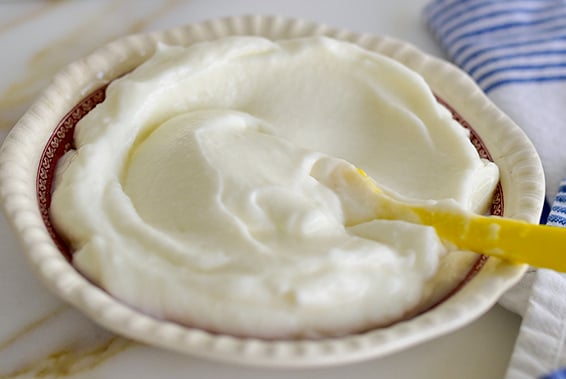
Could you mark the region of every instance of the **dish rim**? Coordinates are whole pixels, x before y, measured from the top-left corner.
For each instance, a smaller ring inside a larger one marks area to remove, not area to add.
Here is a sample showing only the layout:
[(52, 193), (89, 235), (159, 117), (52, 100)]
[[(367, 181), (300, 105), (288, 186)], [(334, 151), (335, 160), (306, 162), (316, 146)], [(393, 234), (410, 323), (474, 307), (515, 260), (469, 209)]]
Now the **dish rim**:
[(451, 64), (423, 53), (410, 44), (388, 37), (355, 33), (308, 21), (272, 16), (250, 15), (211, 20), (161, 31), (131, 35), (105, 45), (89, 55), (68, 65), (55, 76), (52, 83), (13, 128), (0, 148), (0, 197), (5, 214), (19, 237), (25, 253), (38, 275), (53, 292), (82, 311), (99, 324), (119, 334), (147, 343), (194, 355), (230, 362), (273, 367), (307, 367), (337, 365), (386, 355), (445, 334), (474, 320), (488, 310), (504, 292), (518, 281), (526, 270), (527, 265), (512, 265), (490, 257), (479, 273), (456, 293), (437, 307), (411, 319), (365, 333), (321, 340), (271, 341), (215, 334), (152, 318), (131, 309), (88, 281), (65, 259), (54, 243), (43, 222), (37, 201), (36, 178), (40, 158), (46, 143), (55, 128), (66, 113), (92, 90), (127, 72), (151, 55), (158, 42), (181, 45), (233, 35), (256, 35), (276, 39), (323, 35), (352, 42), (366, 48), (389, 56), (421, 74), (434, 92), (461, 115), (476, 131), (500, 168), (505, 200), (505, 216), (537, 223), (544, 197), (544, 177), (539, 158), (532, 144), (518, 127), (492, 103), (466, 74)]

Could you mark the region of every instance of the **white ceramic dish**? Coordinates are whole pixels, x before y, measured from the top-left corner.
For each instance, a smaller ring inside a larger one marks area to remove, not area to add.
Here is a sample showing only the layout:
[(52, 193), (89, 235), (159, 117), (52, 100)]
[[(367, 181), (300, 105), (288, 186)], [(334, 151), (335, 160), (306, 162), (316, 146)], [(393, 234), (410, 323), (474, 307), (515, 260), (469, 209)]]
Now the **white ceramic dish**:
[(211, 21), (160, 32), (130, 36), (103, 47), (81, 60), (70, 64), (55, 77), (53, 82), (13, 129), (0, 150), (0, 193), (4, 210), (20, 239), (25, 252), (39, 276), (52, 291), (81, 310), (104, 327), (134, 339), (180, 352), (227, 361), (264, 366), (297, 367), (335, 365), (382, 356), (447, 333), (472, 321), (490, 308), (504, 292), (521, 278), (527, 266), (508, 264), (495, 259), (480, 257), (466, 278), (450, 296), (434, 307), (416, 316), (387, 327), (345, 337), (319, 340), (305, 340), (271, 341), (219, 335), (152, 318), (126, 306), (86, 280), (70, 264), (65, 246), (52, 236), (47, 212), (50, 198), (50, 183), (57, 160), (70, 143), (74, 124), (105, 96), (103, 87), (113, 79), (129, 71), (150, 56), (159, 40), (169, 44), (181, 45), (233, 35), (259, 35), (274, 39), (321, 35), (347, 40), (396, 59), (421, 74), (439, 98), (454, 110), (456, 118), (465, 126), (471, 126), (474, 136), (472, 140), (481, 154), (494, 160), (501, 170), (501, 187), (492, 209), (495, 213), (532, 222), (538, 221), (544, 195), (544, 179), (539, 159), (532, 145), (517, 126), (491, 103), (469, 77), (450, 64), (424, 54), (408, 44), (385, 37), (357, 34), (303, 21), (266, 16), (246, 16)]

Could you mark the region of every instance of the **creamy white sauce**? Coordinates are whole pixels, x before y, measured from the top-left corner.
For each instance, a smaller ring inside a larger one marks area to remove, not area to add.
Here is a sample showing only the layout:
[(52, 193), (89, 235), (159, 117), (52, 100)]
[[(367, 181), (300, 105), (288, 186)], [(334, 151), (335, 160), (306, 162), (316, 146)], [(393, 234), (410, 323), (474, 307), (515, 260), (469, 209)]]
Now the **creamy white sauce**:
[(276, 42), (254, 37), (240, 37), (199, 44), (187, 48), (160, 46), (154, 57), (108, 87), (106, 100), (87, 115), (75, 128), (76, 149), (60, 165), (50, 213), (55, 226), (72, 243), (74, 263), (85, 275), (119, 299), (154, 316), (225, 333), (264, 337), (281, 337), (342, 335), (395, 321), (422, 305), (432, 286), (444, 280), (437, 272), (447, 248), (431, 228), (399, 221), (371, 220), (368, 203), (334, 190), (335, 181), (345, 180), (343, 173), (361, 167), (393, 195), (424, 200), (452, 199), (465, 209), (483, 210), (498, 179), (497, 167), (479, 158), (465, 131), (436, 100), (422, 78), (395, 61), (344, 42), (321, 37)]

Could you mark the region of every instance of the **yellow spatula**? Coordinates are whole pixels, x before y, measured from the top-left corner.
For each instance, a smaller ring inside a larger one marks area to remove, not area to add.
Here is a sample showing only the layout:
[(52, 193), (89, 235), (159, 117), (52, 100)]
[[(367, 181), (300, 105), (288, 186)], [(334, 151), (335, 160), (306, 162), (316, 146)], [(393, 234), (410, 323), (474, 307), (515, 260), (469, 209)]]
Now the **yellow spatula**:
[(432, 226), (442, 240), (449, 242), (462, 249), (500, 258), (514, 263), (524, 263), (541, 268), (547, 268), (559, 271), (566, 272), (566, 229), (550, 226), (532, 224), (522, 221), (494, 216), (482, 216), (463, 210), (457, 206), (435, 205), (416, 205), (394, 199), (383, 192), (373, 180), (363, 170), (359, 169), (350, 173), (345, 179), (354, 185), (369, 188), (375, 195), (372, 200), (375, 204), (375, 217), (382, 219), (395, 219)]

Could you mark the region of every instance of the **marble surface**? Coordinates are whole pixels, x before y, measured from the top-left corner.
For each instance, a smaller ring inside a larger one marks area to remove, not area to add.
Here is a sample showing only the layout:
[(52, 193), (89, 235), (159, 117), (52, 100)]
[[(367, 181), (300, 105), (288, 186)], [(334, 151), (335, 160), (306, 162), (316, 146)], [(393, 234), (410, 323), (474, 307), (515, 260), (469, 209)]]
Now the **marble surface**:
[[(388, 357), (351, 365), (321, 369), (285, 371), (244, 367), (201, 360), (140, 344), (103, 330), (73, 308), (51, 295), (34, 276), (4, 218), (0, 220), (0, 378), (170, 378), (193, 377), (222, 378), (321, 378), (452, 378), (503, 378), (520, 324), (520, 318), (498, 306), (470, 325), (446, 336)], [(366, 0), (333, 1), (311, 0), (262, 1), (258, 0), (95, 0), (57, 1), (0, 0), (0, 139), (2, 139), (57, 71), (67, 63), (88, 53), (100, 45), (126, 34), (167, 28), (216, 17), (256, 13), (281, 15), (306, 19), (356, 31), (390, 35), (411, 42), (426, 52), (441, 57), (441, 52), (423, 22), (421, 12), (427, 0), (407, 0), (391, 2)]]

